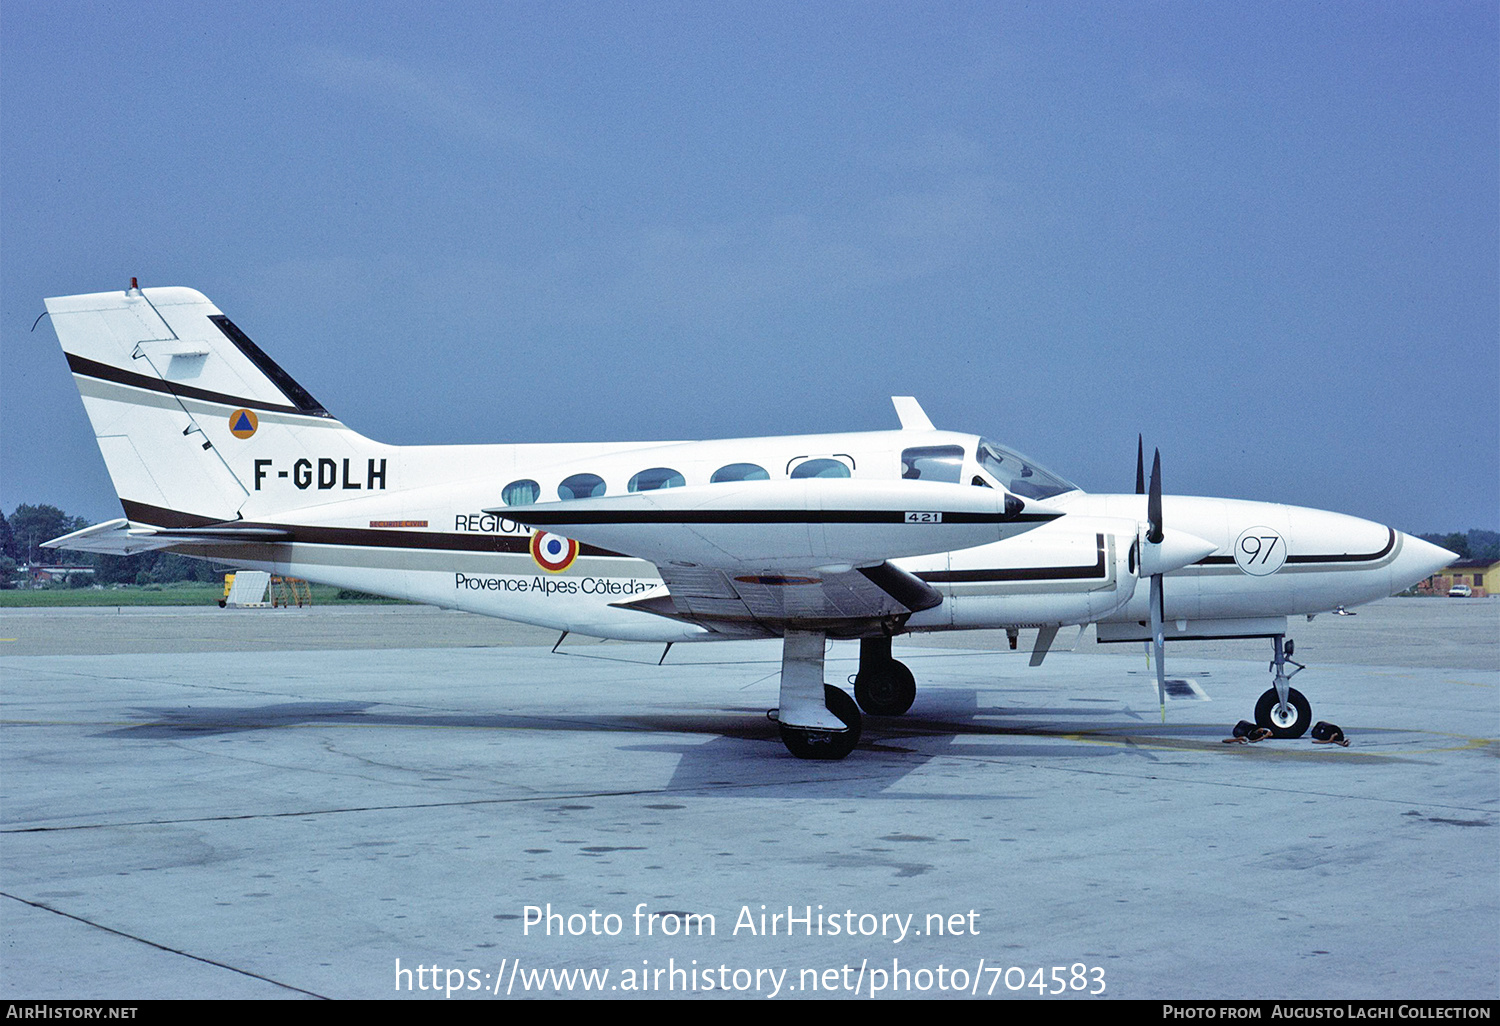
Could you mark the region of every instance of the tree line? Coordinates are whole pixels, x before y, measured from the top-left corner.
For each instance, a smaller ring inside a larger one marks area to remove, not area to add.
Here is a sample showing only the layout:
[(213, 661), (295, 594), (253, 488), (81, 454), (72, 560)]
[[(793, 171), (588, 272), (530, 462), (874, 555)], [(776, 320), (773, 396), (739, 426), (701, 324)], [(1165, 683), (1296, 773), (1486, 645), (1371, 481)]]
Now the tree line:
[(1469, 532), (1458, 532), (1447, 534), (1420, 534), (1418, 537), (1454, 552), (1462, 559), (1475, 559), (1491, 561), (1500, 560), (1500, 532), (1472, 528)]

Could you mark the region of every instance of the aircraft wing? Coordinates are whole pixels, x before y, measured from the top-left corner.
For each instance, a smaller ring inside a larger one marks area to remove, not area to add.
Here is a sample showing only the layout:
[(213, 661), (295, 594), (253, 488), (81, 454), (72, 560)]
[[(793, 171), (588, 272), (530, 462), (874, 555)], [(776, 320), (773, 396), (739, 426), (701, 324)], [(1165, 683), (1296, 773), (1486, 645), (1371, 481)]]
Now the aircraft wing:
[(709, 485), (489, 510), (534, 528), (651, 561), (662, 574), (664, 588), (618, 605), (732, 631), (776, 634), (788, 628), (855, 634), (875, 623), (891, 623), (941, 603), (941, 593), (887, 560), (965, 548), (1011, 537), (1062, 515), (1034, 503), (1029, 505), (1003, 491), (932, 482), (807, 479), (791, 481)]
[(915, 576), (887, 562), (871, 567), (815, 574), (742, 574), (709, 568), (659, 567), (665, 584), (660, 590), (614, 605), (701, 624), (722, 632), (774, 635), (788, 626), (831, 633), (856, 632), (870, 623), (899, 623), (911, 614), (941, 604), (942, 594)]

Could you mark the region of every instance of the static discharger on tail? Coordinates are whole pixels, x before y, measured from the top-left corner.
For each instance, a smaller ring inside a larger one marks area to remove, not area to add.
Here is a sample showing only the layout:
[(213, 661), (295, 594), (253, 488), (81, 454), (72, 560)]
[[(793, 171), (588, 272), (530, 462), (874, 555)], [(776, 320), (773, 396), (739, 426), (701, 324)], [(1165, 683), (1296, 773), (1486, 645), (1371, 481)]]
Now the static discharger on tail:
[[(1275, 504), (1163, 494), (1159, 452), (1147, 483), (1141, 445), (1135, 494), (1088, 494), (1020, 453), (981, 436), (937, 429), (913, 397), (894, 397), (900, 430), (696, 441), (393, 446), (367, 438), (342, 424), (203, 295), (186, 288), (137, 288), (45, 301), (126, 515), (47, 543), (54, 547), (115, 553), (162, 549), (278, 574), (605, 638), (667, 643), (780, 637), (783, 653), (777, 720), (786, 747), (802, 758), (841, 759), (858, 744), (863, 715), (901, 716), (915, 701), (916, 679), (892, 654), (892, 638), (907, 632), (1038, 628), (1031, 664), (1040, 665), (1061, 627), (1093, 624), (1103, 642), (1145, 642), (1154, 659), (1165, 717), (1164, 642), (1211, 638), (1266, 637), (1273, 642), (1273, 684), (1255, 707), (1255, 723), (1277, 737), (1299, 737), (1311, 726), (1311, 704), (1289, 684), (1287, 617), (1339, 610), (1398, 592), (1447, 564), (1453, 554), (1385, 526), (1335, 513)], [(827, 639), (859, 639), (860, 656), (853, 697), (823, 681)]]

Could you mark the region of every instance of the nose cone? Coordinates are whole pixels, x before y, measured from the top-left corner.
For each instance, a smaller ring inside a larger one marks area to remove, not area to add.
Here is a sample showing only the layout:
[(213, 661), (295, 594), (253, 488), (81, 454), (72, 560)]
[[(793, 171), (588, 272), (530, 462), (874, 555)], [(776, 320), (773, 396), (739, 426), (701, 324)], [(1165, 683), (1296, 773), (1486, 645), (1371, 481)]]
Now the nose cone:
[(1402, 533), (1400, 537), (1400, 553), (1392, 567), (1392, 582), (1398, 590), (1403, 590), (1420, 582), (1458, 559), (1457, 554), (1419, 538)]

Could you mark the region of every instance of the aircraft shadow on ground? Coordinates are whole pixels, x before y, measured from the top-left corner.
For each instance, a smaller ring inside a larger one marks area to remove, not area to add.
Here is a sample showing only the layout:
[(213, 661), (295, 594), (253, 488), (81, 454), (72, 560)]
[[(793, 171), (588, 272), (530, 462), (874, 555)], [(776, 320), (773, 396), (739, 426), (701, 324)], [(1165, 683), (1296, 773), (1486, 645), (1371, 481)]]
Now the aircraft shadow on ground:
[[(777, 727), (759, 707), (603, 714), (561, 713), (556, 714), (409, 712), (371, 701), (298, 701), (250, 705), (141, 707), (132, 711), (142, 722), (101, 732), (96, 737), (140, 741), (167, 741), (314, 727), (405, 728), (593, 734), (624, 752), (662, 752), (679, 757), (666, 791), (731, 788), (748, 796), (796, 782), (795, 795), (877, 793), (936, 759), (958, 757), (1009, 763), (1041, 759), (1125, 759), (1141, 764), (1175, 760), (1193, 752), (1231, 752), (1241, 747), (1220, 744), (1228, 729), (1212, 723), (1153, 723), (1119, 703), (1094, 702), (1040, 707), (979, 705), (981, 693), (991, 703), (994, 693), (974, 688), (925, 688), (916, 706), (903, 717), (866, 717), (859, 747), (841, 762), (802, 761), (783, 751)], [(994, 793), (956, 796), (925, 794), (921, 797), (995, 798)], [(681, 741), (660, 738), (663, 734), (683, 737)]]

